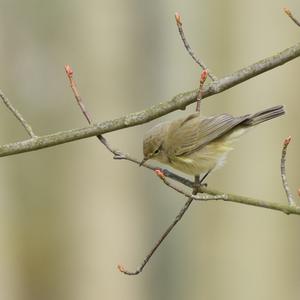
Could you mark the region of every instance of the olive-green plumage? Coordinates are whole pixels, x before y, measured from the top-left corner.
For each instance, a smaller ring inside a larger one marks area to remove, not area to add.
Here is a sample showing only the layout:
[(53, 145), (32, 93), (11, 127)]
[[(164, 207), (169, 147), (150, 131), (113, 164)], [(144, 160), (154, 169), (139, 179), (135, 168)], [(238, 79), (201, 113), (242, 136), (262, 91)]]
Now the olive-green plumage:
[(251, 127), (284, 114), (283, 106), (277, 106), (260, 111), (258, 113), (235, 117), (227, 114), (223, 114), (209, 117), (203, 117), (198, 112), (187, 117), (161, 123), (149, 130), (144, 137), (143, 144), (144, 159), (142, 163), (149, 159), (153, 159), (166, 164), (189, 175), (199, 175), (203, 173), (209, 172), (224, 163), (227, 154), (232, 148), (232, 142), (234, 141)]

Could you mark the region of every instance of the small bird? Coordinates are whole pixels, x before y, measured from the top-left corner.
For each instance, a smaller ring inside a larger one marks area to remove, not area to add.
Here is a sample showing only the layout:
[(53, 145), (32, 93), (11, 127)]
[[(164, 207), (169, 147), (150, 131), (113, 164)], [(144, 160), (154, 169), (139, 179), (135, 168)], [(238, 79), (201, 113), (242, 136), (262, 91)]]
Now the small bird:
[(284, 107), (281, 105), (262, 110), (254, 114), (249, 114), (237, 117), (232, 116), (228, 114), (222, 114), (209, 117), (202, 116), (198, 113), (191, 114), (187, 117), (161, 123), (150, 129), (145, 135), (143, 142), (143, 148), (144, 158), (140, 165), (144, 164), (148, 159), (153, 159), (170, 166), (184, 173), (195, 176), (208, 173), (224, 164), (228, 153), (232, 149), (232, 143), (250, 128), (261, 123), (285, 114)]

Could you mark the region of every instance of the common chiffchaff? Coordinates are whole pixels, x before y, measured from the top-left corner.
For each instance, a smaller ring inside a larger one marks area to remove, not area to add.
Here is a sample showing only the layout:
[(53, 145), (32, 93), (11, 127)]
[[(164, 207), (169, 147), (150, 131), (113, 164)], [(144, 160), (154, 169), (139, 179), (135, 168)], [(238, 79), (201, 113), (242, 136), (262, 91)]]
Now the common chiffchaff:
[(192, 114), (187, 117), (161, 123), (150, 129), (146, 134), (143, 141), (143, 146), (144, 158), (141, 164), (150, 159), (153, 159), (168, 165), (189, 175), (198, 175), (209, 172), (217, 167), (222, 166), (229, 151), (232, 150), (232, 143), (251, 127), (282, 115), (285, 113), (283, 106), (277, 106), (265, 109), (254, 114), (249, 114), (237, 117), (226, 114), (217, 115), (209, 117), (204, 117), (197, 113)]

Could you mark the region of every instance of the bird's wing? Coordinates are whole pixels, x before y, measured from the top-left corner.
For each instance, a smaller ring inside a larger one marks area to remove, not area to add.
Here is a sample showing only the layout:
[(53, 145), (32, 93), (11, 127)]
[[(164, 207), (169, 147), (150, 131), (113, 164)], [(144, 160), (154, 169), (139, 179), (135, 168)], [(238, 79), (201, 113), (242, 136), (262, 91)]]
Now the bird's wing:
[(187, 155), (199, 150), (212, 141), (220, 137), (228, 132), (233, 128), (247, 119), (249, 115), (238, 117), (234, 117), (227, 114), (223, 114), (210, 117), (202, 117), (198, 114), (193, 114), (179, 122), (170, 125), (168, 136), (165, 142), (167, 143), (167, 149), (172, 149), (170, 155), (174, 155), (176, 156), (183, 155)]

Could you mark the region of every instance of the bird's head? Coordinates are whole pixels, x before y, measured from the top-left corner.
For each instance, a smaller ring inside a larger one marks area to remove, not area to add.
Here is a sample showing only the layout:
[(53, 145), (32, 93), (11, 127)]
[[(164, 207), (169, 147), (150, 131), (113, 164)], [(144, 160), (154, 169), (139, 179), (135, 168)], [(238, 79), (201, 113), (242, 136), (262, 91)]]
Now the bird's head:
[(145, 135), (143, 141), (143, 149), (144, 157), (141, 163), (140, 162), (140, 166), (144, 164), (147, 160), (152, 159), (165, 163), (168, 161), (168, 160), (164, 151), (163, 145), (164, 143), (165, 137), (167, 133), (169, 125), (169, 122), (165, 122), (157, 125), (150, 129)]

